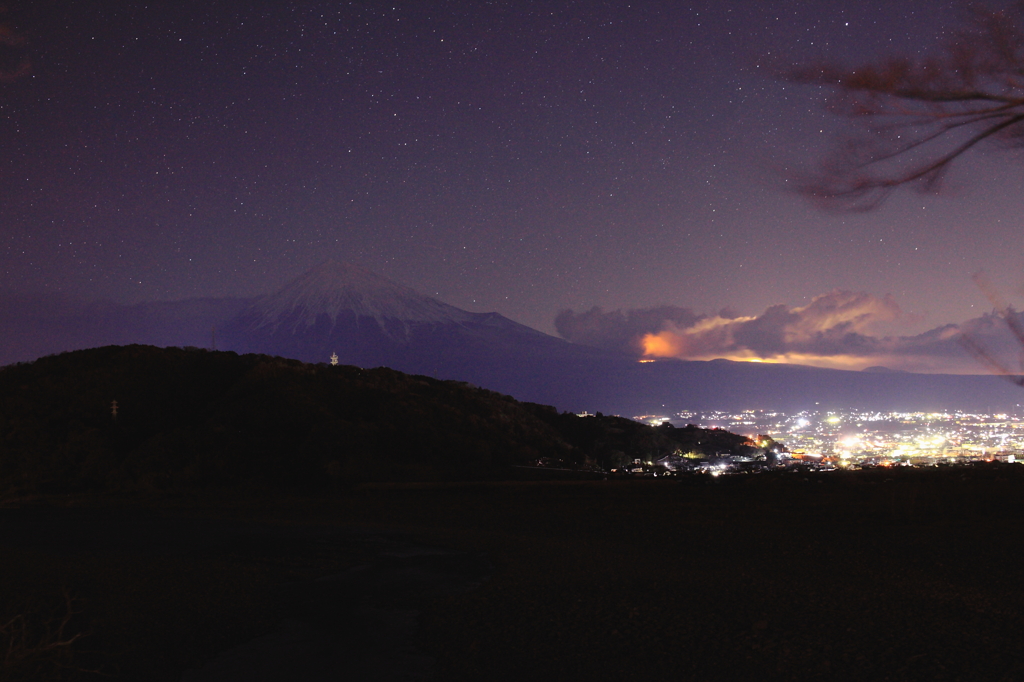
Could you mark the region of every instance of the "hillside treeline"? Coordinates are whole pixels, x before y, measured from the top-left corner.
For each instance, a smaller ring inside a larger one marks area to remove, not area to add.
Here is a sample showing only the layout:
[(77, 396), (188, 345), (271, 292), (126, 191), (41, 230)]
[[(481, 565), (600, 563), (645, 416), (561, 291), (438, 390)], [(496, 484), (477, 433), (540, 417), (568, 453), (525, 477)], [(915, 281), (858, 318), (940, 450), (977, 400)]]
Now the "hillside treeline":
[(474, 480), (506, 477), (511, 466), (543, 462), (571, 468), (606, 468), (639, 458), (647, 460), (674, 452), (728, 452), (744, 448), (745, 438), (724, 431), (648, 426), (620, 417), (579, 417), (462, 383), (409, 375), (385, 368), (367, 370), (349, 366), (314, 365), (268, 356), (132, 345), (112, 346), (62, 354), (0, 369), (0, 490), (9, 494), (248, 487), (256, 489), (325, 490), (373, 480)]

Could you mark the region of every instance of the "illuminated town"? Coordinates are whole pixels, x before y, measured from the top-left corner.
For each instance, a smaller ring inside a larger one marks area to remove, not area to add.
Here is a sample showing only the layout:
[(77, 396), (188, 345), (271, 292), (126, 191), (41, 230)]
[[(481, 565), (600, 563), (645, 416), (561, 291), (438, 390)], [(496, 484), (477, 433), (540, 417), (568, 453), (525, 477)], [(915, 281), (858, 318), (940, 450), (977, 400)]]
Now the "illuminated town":
[(760, 410), (747, 410), (739, 412), (679, 412), (669, 417), (646, 415), (637, 419), (652, 424), (670, 422), (676, 425), (692, 424), (705, 428), (720, 428), (756, 439), (767, 436), (784, 445), (786, 459), (830, 467), (889, 466), (897, 465), (926, 466), (988, 460), (1014, 462), (1024, 449), (1024, 418), (1006, 414), (838, 411), (808, 411), (791, 414)]

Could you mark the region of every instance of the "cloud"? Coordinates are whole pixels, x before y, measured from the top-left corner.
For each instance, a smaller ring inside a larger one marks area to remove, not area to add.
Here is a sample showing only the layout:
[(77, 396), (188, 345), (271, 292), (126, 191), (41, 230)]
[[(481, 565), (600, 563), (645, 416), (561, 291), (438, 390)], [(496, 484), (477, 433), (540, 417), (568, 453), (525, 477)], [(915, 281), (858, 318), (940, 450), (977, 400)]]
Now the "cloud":
[(555, 317), (555, 328), (562, 337), (572, 342), (612, 350), (642, 353), (643, 349), (640, 341), (646, 334), (656, 334), (671, 326), (679, 328), (689, 327), (703, 318), (689, 309), (675, 306), (662, 306), (653, 308), (628, 310), (624, 313), (620, 310), (605, 312), (601, 307), (594, 307), (585, 312), (577, 314), (570, 310), (563, 310)]
[(759, 316), (726, 318), (720, 316), (704, 319), (691, 326), (667, 326), (659, 333), (645, 335), (640, 341), (646, 355), (652, 357), (676, 357), (690, 359), (710, 359), (716, 357), (781, 361), (790, 361), (794, 358), (820, 365), (849, 365), (851, 357), (875, 357), (883, 354), (889, 344), (869, 333), (875, 325), (896, 320), (902, 315), (900, 309), (890, 297), (880, 298), (865, 294), (837, 290), (817, 297), (808, 306), (793, 308), (783, 305), (771, 306)]
[[(668, 306), (639, 310), (603, 312), (599, 307), (578, 315), (569, 310), (561, 312), (555, 322), (560, 335), (570, 341), (631, 352), (646, 359), (673, 358), (692, 360), (726, 359), (765, 362), (778, 362), (857, 370), (879, 366), (918, 372), (983, 373), (991, 368), (979, 361), (977, 348), (1016, 372), (1021, 349), (1002, 316), (993, 312), (958, 325), (947, 324), (914, 336), (882, 336), (876, 332), (880, 326), (906, 319), (898, 305), (890, 296), (880, 298), (864, 293), (835, 290), (816, 297), (804, 307), (772, 306), (757, 316), (739, 316), (725, 311), (716, 315), (699, 315), (688, 309)], [(1024, 314), (1009, 312), (1018, 316), (1024, 327)]]

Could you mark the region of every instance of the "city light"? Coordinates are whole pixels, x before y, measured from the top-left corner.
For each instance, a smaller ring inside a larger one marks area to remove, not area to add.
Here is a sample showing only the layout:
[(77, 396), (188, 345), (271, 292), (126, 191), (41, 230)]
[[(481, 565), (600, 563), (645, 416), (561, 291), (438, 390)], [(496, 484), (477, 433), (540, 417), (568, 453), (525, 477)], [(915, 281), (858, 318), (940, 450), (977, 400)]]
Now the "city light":
[(1016, 415), (951, 412), (887, 412), (851, 410), (805, 411), (793, 414), (754, 410), (735, 411), (679, 411), (672, 420), (707, 428), (720, 428), (749, 437), (759, 444), (768, 436), (783, 445), (787, 451), (781, 457), (803, 462), (817, 461), (840, 467), (909, 465), (914, 466), (931, 466), (981, 460), (1017, 461), (1024, 452), (1024, 420)]

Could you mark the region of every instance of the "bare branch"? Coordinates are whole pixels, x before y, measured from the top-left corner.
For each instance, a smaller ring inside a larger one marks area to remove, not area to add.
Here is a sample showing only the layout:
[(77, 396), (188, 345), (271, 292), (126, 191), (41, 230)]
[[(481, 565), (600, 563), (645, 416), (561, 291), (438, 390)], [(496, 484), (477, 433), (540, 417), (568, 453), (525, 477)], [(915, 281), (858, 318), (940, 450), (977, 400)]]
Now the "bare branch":
[(30, 617), (22, 613), (14, 616), (0, 625), (0, 680), (31, 679), (36, 680), (65, 679), (63, 672), (100, 672), (85, 670), (74, 665), (75, 657), (72, 646), (82, 637), (82, 633), (68, 634), (72, 621), (81, 612), (75, 608), (75, 599), (65, 590), (63, 607), (59, 614), (48, 618), (37, 613)]
[(1024, 387), (1024, 377), (1011, 371), (988, 351), (984, 348), (972, 337), (966, 334), (961, 334), (959, 340), (964, 347), (979, 361), (987, 367), (991, 373), (1004, 379), (1018, 386)]
[(913, 184), (926, 191), (937, 191), (948, 168), (965, 153), (986, 141), (1001, 141), (1012, 146), (1024, 145), (1024, 2), (1011, 11), (995, 11), (977, 7), (969, 8), (967, 25), (953, 36), (939, 56), (922, 60), (900, 57), (850, 70), (830, 64), (813, 64), (791, 69), (782, 76), (791, 82), (824, 86), (834, 91), (827, 108), (859, 127), (864, 133), (842, 139), (833, 154), (825, 158), (818, 169), (795, 181), (798, 190), (811, 198), (849, 210), (871, 210), (897, 188)]

